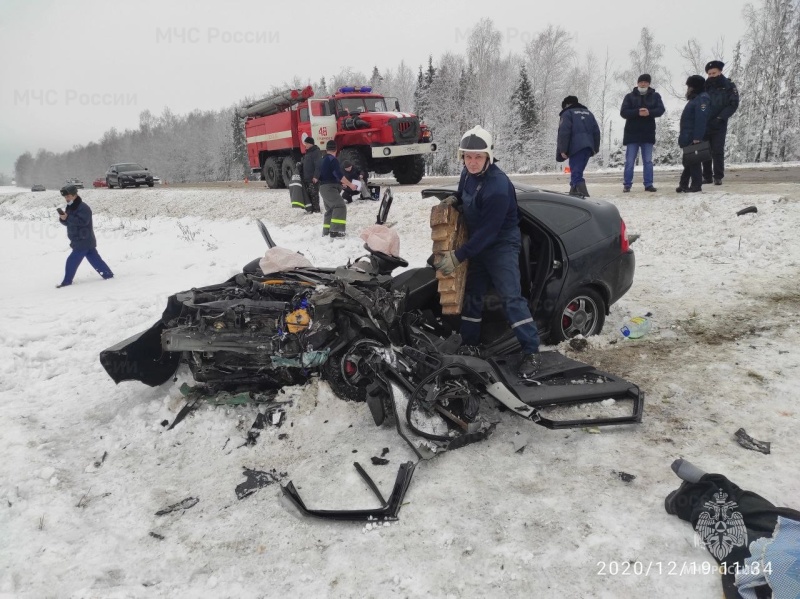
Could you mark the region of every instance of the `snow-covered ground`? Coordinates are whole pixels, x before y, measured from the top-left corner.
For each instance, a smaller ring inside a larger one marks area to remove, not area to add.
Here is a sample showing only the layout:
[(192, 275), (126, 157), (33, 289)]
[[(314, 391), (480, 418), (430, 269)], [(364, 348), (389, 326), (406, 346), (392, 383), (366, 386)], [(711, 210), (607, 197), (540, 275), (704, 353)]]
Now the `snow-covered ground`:
[[(286, 389), (283, 398), (293, 400), (284, 427), (264, 430), (254, 446), (243, 445), (257, 408), (204, 406), (169, 432), (160, 422), (173, 420), (181, 404), (180, 381), (152, 389), (137, 383), (113, 384), (98, 362), (99, 351), (155, 323), (173, 291), (224, 281), (265, 248), (252, 219), (264, 219), (278, 244), (304, 252), (316, 265), (335, 266), (364, 253), (355, 234), (343, 240), (321, 239), (321, 219), (291, 210), (286, 191), (219, 189), (84, 190), (81, 194), (94, 211), (99, 250), (117, 277), (104, 282), (84, 263), (72, 288), (56, 289), (68, 251), (65, 231), (55, 220), (59, 193), (5, 190), (0, 200), (3, 325), (0, 331), (0, 540), (0, 595), (12, 597), (721, 597), (719, 575), (705, 572), (711, 556), (694, 542), (691, 526), (664, 511), (664, 497), (680, 483), (668, 466), (681, 456), (779, 504), (800, 508), (799, 364), (800, 184), (727, 185), (694, 195), (621, 193), (619, 183), (590, 185), (593, 195), (616, 202), (636, 240), (637, 268), (633, 289), (612, 309), (603, 333), (580, 355), (563, 345), (557, 349), (639, 384), (647, 396), (641, 425), (590, 430), (549, 431), (505, 412), (491, 438), (419, 464), (397, 523), (380, 527), (302, 519), (286, 506), (275, 484), (239, 501), (234, 492), (246, 468), (287, 473), (311, 508), (378, 507), (353, 467), (358, 460), (388, 496), (400, 464), (414, 456), (393, 429), (375, 427), (365, 405), (340, 401), (323, 381)], [(428, 218), (432, 202), (400, 187), (390, 216), (401, 236), (401, 255), (420, 265), (430, 253)], [(617, 330), (627, 317), (652, 312), (653, 331), (640, 341), (624, 341)], [(361, 202), (348, 208), (351, 234), (374, 222), (377, 204)], [(744, 449), (732, 437), (741, 426), (755, 438), (773, 442), (770, 456)], [(156, 512), (191, 496), (200, 500), (193, 508), (157, 517)], [(736, 217), (735, 211), (756, 204), (759, 213)], [(521, 436), (531, 437), (523, 454), (513, 451)], [(370, 464), (387, 447), (388, 466)], [(619, 470), (637, 476), (627, 484), (618, 477)]]

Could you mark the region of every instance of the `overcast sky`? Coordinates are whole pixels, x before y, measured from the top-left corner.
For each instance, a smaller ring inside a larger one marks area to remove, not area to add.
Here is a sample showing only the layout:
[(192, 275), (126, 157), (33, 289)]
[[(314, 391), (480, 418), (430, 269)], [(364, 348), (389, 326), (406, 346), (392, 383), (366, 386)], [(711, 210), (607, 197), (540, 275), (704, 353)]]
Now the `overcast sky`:
[(710, 46), (724, 34), (728, 56), (744, 32), (743, 0), (673, 0), (667, 3), (608, 0), (573, 0), (569, 2), (410, 0), (390, 3), (375, 2), (200, 0), (187, 1), (115, 0), (0, 0), (0, 172), (11, 174), (17, 155), (42, 148), (57, 152), (94, 141), (112, 126), (121, 130), (138, 127), (138, 114), (146, 108), (158, 115), (166, 106), (179, 115), (195, 109), (219, 109), (298, 76), (315, 81), (348, 66), (370, 75), (373, 66), (395, 69), (402, 58), (414, 69), (447, 51), (465, 52), (469, 29), (482, 17), (490, 17), (504, 37), (504, 52), (521, 53), (527, 41), (549, 24), (559, 25), (574, 35), (579, 55), (592, 48), (599, 56), (608, 48), (617, 68), (627, 66), (627, 52), (636, 44), (641, 27), (650, 26), (658, 43), (665, 44), (666, 64), (678, 78), (683, 68), (676, 49), (693, 36)]

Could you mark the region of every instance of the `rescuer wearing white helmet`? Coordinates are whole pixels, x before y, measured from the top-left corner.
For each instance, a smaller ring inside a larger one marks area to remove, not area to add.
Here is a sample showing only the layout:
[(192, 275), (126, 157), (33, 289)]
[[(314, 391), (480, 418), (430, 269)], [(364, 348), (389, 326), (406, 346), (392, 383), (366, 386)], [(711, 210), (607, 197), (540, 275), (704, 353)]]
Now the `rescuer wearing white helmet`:
[(434, 266), (445, 275), (452, 274), (462, 262), (469, 260), (464, 301), (461, 314), (462, 354), (481, 355), (480, 336), (484, 297), (490, 285), (495, 289), (501, 298), (507, 319), (521, 346), (524, 356), (518, 371), (520, 378), (532, 378), (540, 369), (539, 336), (527, 302), (521, 292), (519, 260), (521, 237), (515, 188), (506, 175), (494, 162), (492, 135), (478, 124), (461, 137), (458, 153), (464, 164), (456, 194), (445, 198), (443, 202), (457, 207), (462, 211), (467, 225), (468, 241), (455, 251), (447, 251), (438, 256)]

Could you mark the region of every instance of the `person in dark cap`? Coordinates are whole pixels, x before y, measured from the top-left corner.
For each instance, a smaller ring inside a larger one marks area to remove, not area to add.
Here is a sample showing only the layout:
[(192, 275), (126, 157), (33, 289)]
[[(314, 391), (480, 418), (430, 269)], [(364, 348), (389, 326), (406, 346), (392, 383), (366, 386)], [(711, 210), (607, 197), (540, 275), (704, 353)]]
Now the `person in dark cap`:
[(372, 199), (369, 194), (368, 183), (368, 173), (357, 169), (355, 165), (350, 160), (343, 160), (341, 164), (345, 178), (357, 187), (356, 189), (343, 188), (342, 195), (345, 200), (348, 204), (352, 202), (354, 198), (359, 197), (362, 199)]
[(91, 208), (79, 197), (76, 185), (66, 185), (60, 191), (67, 204), (66, 210), (59, 209), (59, 217), (61, 224), (67, 227), (67, 233), (72, 251), (68, 257), (66, 263), (64, 279), (55, 287), (60, 288), (71, 285), (77, 270), (84, 258), (88, 260), (91, 266), (105, 279), (113, 278), (114, 274), (98, 253), (96, 248), (97, 244), (93, 229)]
[(570, 170), (570, 195), (590, 197), (583, 174), (591, 156), (597, 153), (600, 148), (600, 129), (593, 114), (584, 105), (580, 104), (576, 96), (568, 96), (563, 99), (558, 134), (556, 160), (562, 162), (568, 159)]
[(318, 170), (323, 157), (322, 153), (312, 137), (306, 137), (303, 141), (305, 151), (301, 163), (302, 181), (306, 189), (308, 201), (305, 207), (307, 213), (320, 213), (318, 175)]
[(634, 166), (640, 150), (643, 166), (643, 180), (645, 191), (656, 192), (654, 185), (653, 158), (653, 149), (656, 139), (656, 119), (664, 114), (665, 108), (661, 97), (651, 85), (651, 76), (643, 73), (638, 79), (636, 87), (626, 95), (621, 106), (620, 115), (626, 119), (623, 136), (623, 144), (626, 148), (626, 155), (624, 171), (623, 192), (629, 192), (632, 186)]
[(721, 186), (724, 175), (724, 153), (728, 119), (738, 110), (739, 100), (738, 89), (734, 83), (722, 74), (724, 63), (718, 60), (712, 60), (705, 65), (706, 76), (705, 89), (710, 98), (709, 119), (705, 139), (710, 142), (712, 159), (704, 162), (702, 168), (704, 182)]
[(340, 192), (343, 186), (352, 190), (357, 188), (344, 175), (336, 154), (337, 146), (335, 140), (329, 140), (326, 144), (326, 154), (322, 160), (319, 170), (319, 176), (320, 192), (325, 208), (322, 236), (341, 237), (346, 237), (346, 218), (347, 210), (345, 202)]
[[(705, 86), (705, 79), (699, 75), (691, 75), (686, 81), (687, 90), (686, 97), (688, 101), (682, 113), (680, 120), (680, 126), (678, 143), (681, 148), (696, 144), (703, 140), (710, 110), (710, 98), (704, 90)], [(702, 168), (700, 163), (687, 163), (684, 155), (683, 170), (676, 192), (680, 193), (697, 192), (702, 191)]]

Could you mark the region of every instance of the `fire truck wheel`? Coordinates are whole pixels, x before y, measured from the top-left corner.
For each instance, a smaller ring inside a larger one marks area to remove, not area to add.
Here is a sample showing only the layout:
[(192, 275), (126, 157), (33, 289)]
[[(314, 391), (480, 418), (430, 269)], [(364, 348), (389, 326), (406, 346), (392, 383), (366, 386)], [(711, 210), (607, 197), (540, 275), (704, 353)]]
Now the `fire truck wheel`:
[(356, 172), (367, 172), (367, 166), (362, 154), (356, 148), (344, 148), (338, 153), (337, 157), (341, 165), (346, 161), (353, 163), (353, 170)]
[(282, 159), (273, 157), (270, 157), (265, 161), (262, 173), (267, 185), (270, 189), (275, 189), (284, 187), (281, 171), (281, 165)]
[(290, 156), (284, 158), (281, 165), (282, 174), (284, 185), (288, 188), (291, 183), (292, 176), (296, 173), (296, 161)]
[(418, 184), (424, 175), (424, 167), (425, 165), (423, 156), (407, 156), (395, 159), (393, 171), (397, 182), (402, 185), (409, 184)]

